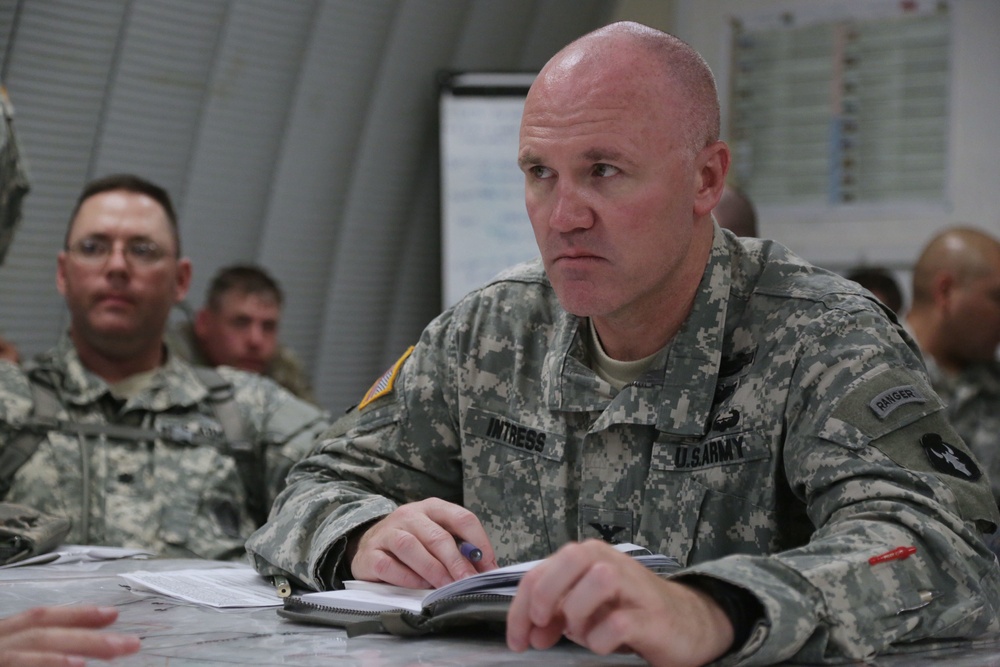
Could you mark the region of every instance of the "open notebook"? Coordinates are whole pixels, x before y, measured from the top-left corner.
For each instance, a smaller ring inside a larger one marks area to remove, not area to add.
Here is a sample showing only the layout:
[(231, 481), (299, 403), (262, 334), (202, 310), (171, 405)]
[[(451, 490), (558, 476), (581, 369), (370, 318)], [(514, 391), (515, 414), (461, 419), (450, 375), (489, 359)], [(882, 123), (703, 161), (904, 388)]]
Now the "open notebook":
[[(485, 621), (503, 622), (508, 607), (524, 574), (543, 561), (537, 560), (512, 565), (468, 577), (435, 589), (409, 589), (387, 584), (359, 581), (346, 581), (344, 590), (308, 593), (288, 598), (278, 613), (290, 619), (346, 627), (349, 635), (383, 631), (399, 634), (421, 634), (445, 627)], [(663, 574), (676, 570), (680, 566), (674, 558), (656, 554), (633, 544), (620, 544), (614, 548), (630, 555), (652, 571)]]

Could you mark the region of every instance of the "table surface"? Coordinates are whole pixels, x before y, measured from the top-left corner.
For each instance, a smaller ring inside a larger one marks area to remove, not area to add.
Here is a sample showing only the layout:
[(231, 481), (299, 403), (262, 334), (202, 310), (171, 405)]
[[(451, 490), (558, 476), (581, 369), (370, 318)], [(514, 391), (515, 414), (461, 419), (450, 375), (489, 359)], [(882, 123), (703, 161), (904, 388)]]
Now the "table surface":
[[(120, 614), (113, 630), (138, 635), (143, 640), (140, 653), (114, 661), (115, 666), (294, 665), (308, 667), (332, 664), (363, 667), (466, 667), (470, 665), (540, 665), (590, 667), (613, 665), (631, 666), (647, 664), (636, 656), (599, 656), (566, 641), (547, 651), (510, 652), (500, 636), (396, 638), (391, 636), (369, 635), (348, 639), (343, 631), (334, 628), (295, 623), (279, 617), (274, 608), (222, 610), (189, 604), (154, 593), (131, 591), (117, 574), (136, 570), (172, 570), (199, 567), (220, 567), (220, 562), (162, 559), (128, 560), (33, 566), (0, 570), (0, 614), (6, 615), (43, 604), (97, 604), (117, 607)], [(986, 642), (953, 648), (882, 657), (864, 664), (880, 667), (922, 667), (947, 664), (951, 667), (1000, 667), (1000, 642)]]

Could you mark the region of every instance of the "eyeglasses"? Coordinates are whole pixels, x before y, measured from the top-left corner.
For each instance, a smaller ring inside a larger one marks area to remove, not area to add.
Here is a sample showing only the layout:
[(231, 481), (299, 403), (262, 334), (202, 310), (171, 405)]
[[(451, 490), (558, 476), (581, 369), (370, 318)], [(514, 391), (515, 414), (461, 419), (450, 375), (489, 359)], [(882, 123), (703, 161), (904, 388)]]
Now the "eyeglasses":
[[(69, 253), (76, 259), (82, 263), (96, 266), (104, 264), (112, 254), (114, 247), (114, 241), (108, 238), (99, 236), (91, 236), (80, 239), (69, 247)], [(141, 266), (151, 266), (162, 260), (166, 255), (166, 251), (154, 241), (138, 238), (125, 241), (123, 250), (125, 258), (131, 264)]]

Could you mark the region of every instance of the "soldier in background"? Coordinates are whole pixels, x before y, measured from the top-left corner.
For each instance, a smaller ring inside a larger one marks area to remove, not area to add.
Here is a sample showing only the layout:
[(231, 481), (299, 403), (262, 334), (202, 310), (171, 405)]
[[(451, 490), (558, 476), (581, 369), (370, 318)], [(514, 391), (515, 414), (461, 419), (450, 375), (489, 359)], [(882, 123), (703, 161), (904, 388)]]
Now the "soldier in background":
[(198, 365), (215, 366), (226, 365), (267, 376), (303, 400), (315, 403), (309, 380), (294, 353), (278, 341), (278, 334), (284, 295), (277, 282), (263, 268), (252, 265), (232, 265), (219, 270), (210, 282), (204, 306), (196, 312), (193, 320), (168, 333), (168, 345), (186, 360)]
[(947, 405), (950, 421), (986, 469), (990, 477), (995, 498), (1000, 502), (1000, 364), (996, 357), (1000, 336), (1000, 240), (982, 230), (969, 227), (950, 227), (935, 235), (923, 249), (914, 267), (912, 304), (906, 317), (906, 325), (922, 350), (934, 388)]
[[(717, 228), (713, 220), (731, 157), (719, 135), (720, 113), (713, 77), (702, 57), (678, 39), (638, 24), (618, 23), (584, 36), (550, 59), (525, 98), (517, 160), (525, 176), (526, 206), (542, 259), (511, 269), (446, 310), (292, 472), (267, 524), (247, 541), (259, 572), (285, 572), (312, 588), (336, 587), (345, 577), (433, 588), (499, 564), (545, 558), (522, 579), (507, 616), (507, 643), (514, 650), (549, 648), (564, 636), (599, 653), (634, 651), (654, 665), (703, 665), (728, 654), (727, 665), (861, 661), (909, 642), (985, 636), (1000, 631), (1000, 570), (982, 538), (1000, 519), (984, 476), (952, 427), (901, 327), (855, 284), (803, 261), (774, 241), (738, 238)], [(664, 580), (605, 542), (632, 542), (678, 559), (683, 568)], [(483, 557), (475, 565), (461, 555), (455, 537), (480, 547)]]
[(326, 415), (262, 376), (228, 368), (198, 369), (169, 353), (162, 340), (169, 311), (187, 292), (191, 274), (190, 261), (181, 256), (177, 222), (169, 195), (159, 186), (132, 175), (114, 175), (88, 183), (76, 203), (57, 264), (57, 284), (70, 312), (70, 329), (53, 349), (21, 367), (0, 363), (0, 498), (72, 520), (68, 543), (147, 548), (167, 556), (224, 559), (244, 557), (244, 539), (262, 522), (292, 463), (306, 455), (316, 435), (329, 425)]
[[(41, 607), (0, 619), (0, 655), (9, 667), (30, 666), (44, 664), (82, 664), (85, 657), (107, 660), (134, 653), (141, 647), (138, 636), (115, 633), (104, 633), (99, 630), (113, 623), (119, 614), (116, 608), (89, 605)], [(27, 174), (14, 136), (13, 113), (6, 91), (0, 83), (0, 203), (0, 265), (4, 260), (21, 217), (21, 204), (29, 189)], [(0, 341), (3, 360), (17, 363), (19, 359), (15, 346), (4, 347)]]

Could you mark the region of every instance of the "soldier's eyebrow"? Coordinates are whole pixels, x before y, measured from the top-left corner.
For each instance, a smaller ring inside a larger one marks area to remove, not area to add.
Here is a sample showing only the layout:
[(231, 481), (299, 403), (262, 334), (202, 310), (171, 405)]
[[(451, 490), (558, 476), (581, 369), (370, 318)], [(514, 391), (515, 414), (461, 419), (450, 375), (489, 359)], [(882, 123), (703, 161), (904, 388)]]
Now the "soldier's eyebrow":
[(541, 158), (533, 153), (529, 150), (525, 150), (518, 158), (518, 165), (522, 170), (533, 166), (535, 166), (542, 164)]
[(624, 154), (620, 151), (611, 149), (599, 148), (593, 148), (586, 151), (583, 155), (584, 159), (591, 162), (618, 161), (625, 161)]
[[(622, 164), (632, 164), (632, 161), (627, 157), (625, 153), (619, 150), (606, 148), (591, 148), (581, 154), (582, 161), (593, 163), (612, 162)], [(529, 150), (525, 150), (518, 158), (518, 166), (523, 169), (544, 164), (542, 158)]]

